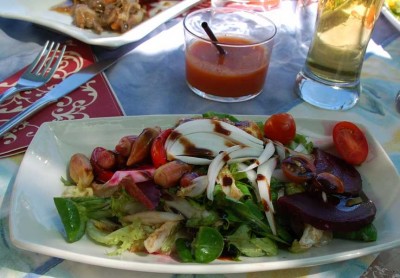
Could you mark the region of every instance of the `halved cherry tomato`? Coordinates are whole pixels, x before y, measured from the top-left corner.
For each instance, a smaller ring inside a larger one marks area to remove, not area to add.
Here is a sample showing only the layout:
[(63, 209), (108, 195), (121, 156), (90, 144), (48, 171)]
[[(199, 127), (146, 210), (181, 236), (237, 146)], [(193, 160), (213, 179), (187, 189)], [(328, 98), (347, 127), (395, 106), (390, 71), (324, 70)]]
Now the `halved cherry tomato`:
[(336, 124), (333, 129), (333, 139), (336, 149), (342, 158), (347, 162), (353, 165), (359, 165), (363, 163), (367, 158), (369, 149), (367, 140), (363, 132), (353, 123), (347, 121), (343, 121)]
[(293, 155), (286, 158), (282, 161), (281, 166), (284, 175), (291, 181), (297, 183), (303, 183), (315, 177), (316, 173), (316, 168), (313, 162), (305, 157), (298, 155)]
[(167, 162), (167, 156), (164, 145), (168, 137), (171, 133), (173, 129), (167, 129), (163, 131), (162, 131), (154, 140), (151, 147), (151, 151), (150, 151), (153, 164), (156, 169)]
[(329, 194), (339, 193), (343, 193), (344, 191), (344, 184), (342, 180), (337, 176), (333, 175), (332, 173), (326, 172), (322, 172), (317, 175), (314, 180), (312, 184), (311, 184), (313, 188), (319, 191), (323, 191)]
[(272, 140), (280, 142), (285, 145), (290, 143), (295, 137), (296, 133), (296, 126), (295, 122), (293, 118), (290, 114), (286, 113), (280, 113), (273, 115), (267, 119), (264, 125), (264, 136)]

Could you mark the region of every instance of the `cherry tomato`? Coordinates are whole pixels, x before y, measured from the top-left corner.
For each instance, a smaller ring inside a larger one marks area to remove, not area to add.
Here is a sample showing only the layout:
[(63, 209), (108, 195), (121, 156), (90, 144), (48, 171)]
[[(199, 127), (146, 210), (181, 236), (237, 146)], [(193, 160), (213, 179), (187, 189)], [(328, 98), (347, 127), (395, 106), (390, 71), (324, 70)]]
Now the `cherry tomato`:
[(154, 140), (151, 147), (151, 151), (150, 151), (153, 164), (156, 169), (167, 162), (167, 156), (164, 145), (168, 137), (171, 133), (173, 129), (167, 129), (163, 131), (162, 131)]
[(281, 166), (283, 173), (290, 181), (297, 183), (303, 183), (315, 177), (316, 173), (316, 168), (311, 160), (299, 155), (294, 155), (287, 158), (282, 161)]
[(286, 113), (280, 113), (273, 115), (267, 119), (264, 125), (264, 136), (272, 140), (280, 142), (285, 145), (290, 143), (295, 137), (296, 133), (296, 126), (295, 122), (293, 118), (290, 114)]
[(336, 124), (333, 129), (333, 139), (336, 149), (342, 158), (347, 162), (353, 165), (359, 165), (363, 163), (367, 158), (369, 149), (367, 140), (363, 132), (354, 124), (347, 121), (343, 121)]

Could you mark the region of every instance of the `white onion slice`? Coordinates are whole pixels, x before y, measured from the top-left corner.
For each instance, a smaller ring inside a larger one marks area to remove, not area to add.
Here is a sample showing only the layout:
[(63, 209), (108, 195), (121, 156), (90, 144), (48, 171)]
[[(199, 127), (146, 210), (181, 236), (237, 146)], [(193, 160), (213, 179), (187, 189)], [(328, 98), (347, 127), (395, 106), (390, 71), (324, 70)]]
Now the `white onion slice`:
[(274, 143), (273, 145), (272, 141), (269, 141), (266, 145), (262, 153), (261, 154), (255, 161), (242, 171), (246, 172), (245, 171), (253, 169), (257, 167), (265, 162), (274, 154), (275, 150)]
[(177, 228), (180, 222), (176, 221), (168, 221), (163, 224), (158, 228), (144, 240), (144, 248), (145, 246), (147, 252), (151, 254), (156, 252), (159, 251), (164, 243), (168, 238)]
[(270, 194), (270, 183), (272, 174), (277, 165), (278, 159), (276, 156), (274, 156), (264, 163), (260, 165), (257, 169), (257, 180), (258, 188), (262, 204), (263, 205), (268, 222), (274, 235), (276, 235), (276, 227), (274, 217), (273, 215), (275, 211), (273, 205)]
[[(255, 190), (255, 192), (258, 202), (262, 201), (261, 200), (258, 190), (257, 181), (257, 172), (253, 169), (245, 171), (245, 173), (246, 175), (248, 180)], [(238, 163), (238, 169), (241, 171), (247, 167), (247, 165), (243, 163)]]
[[(178, 126), (174, 129), (174, 133), (183, 136), (187, 135), (187, 134), (203, 132), (204, 133), (212, 133), (220, 135), (222, 137), (228, 138), (238, 144), (255, 147), (263, 147), (263, 141), (249, 134), (243, 130), (237, 127), (227, 123), (220, 121), (212, 119), (198, 119), (196, 120), (188, 121)], [(167, 150), (172, 145), (172, 141), (176, 141), (180, 136), (172, 136), (167, 139), (166, 146)]]
[[(167, 152), (176, 155), (180, 155), (195, 156), (196, 154), (189, 152), (195, 149), (199, 149), (203, 150), (209, 154), (207, 156), (214, 157), (220, 152), (231, 146), (236, 145), (233, 141), (223, 137), (216, 133), (211, 133), (198, 132), (194, 133), (183, 135), (178, 138), (169, 145), (168, 144)], [(191, 147), (188, 150), (188, 145)]]
[(207, 188), (208, 183), (208, 179), (206, 175), (202, 175), (204, 176), (195, 177), (197, 178), (193, 179), (190, 185), (186, 187), (180, 187), (180, 188), (177, 192), (177, 196), (182, 197), (195, 197), (199, 196), (205, 192)]
[(209, 166), (207, 175), (208, 179), (207, 196), (208, 200), (213, 200), (213, 194), (215, 186), (216, 179), (220, 171), (228, 160), (229, 160), (230, 154), (231, 153), (242, 148), (244, 148), (243, 147), (239, 145), (235, 145), (225, 150), (220, 153), (214, 158)]
[(211, 159), (196, 157), (180, 155), (174, 156), (170, 154), (167, 154), (168, 161), (169, 160), (179, 160), (186, 163), (196, 165), (209, 165), (212, 161)]
[(124, 221), (133, 222), (135, 218), (136, 219), (140, 219), (141, 222), (145, 225), (153, 225), (160, 224), (164, 223), (168, 221), (180, 221), (185, 219), (182, 215), (173, 213), (172, 212), (152, 211), (142, 211), (144, 212), (140, 212), (130, 215), (128, 215), (124, 217)]

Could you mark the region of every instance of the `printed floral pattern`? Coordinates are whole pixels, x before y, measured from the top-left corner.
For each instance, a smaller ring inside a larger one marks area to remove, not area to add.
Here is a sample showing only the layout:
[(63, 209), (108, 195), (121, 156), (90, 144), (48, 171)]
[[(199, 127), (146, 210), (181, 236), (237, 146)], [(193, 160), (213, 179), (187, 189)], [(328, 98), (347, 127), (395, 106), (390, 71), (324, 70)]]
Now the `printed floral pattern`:
[[(29, 144), (38, 129), (43, 122), (80, 119), (95, 117), (122, 116), (123, 112), (110, 87), (103, 74), (99, 74), (82, 86), (61, 99), (56, 103), (50, 105), (29, 119), (13, 129), (2, 138), (0, 138), (0, 157), (8, 156), (20, 152), (24, 151)], [(64, 79), (70, 75), (93, 63), (94, 59), (90, 46), (75, 40), (66, 41), (67, 49), (65, 55), (59, 67), (51, 81), (38, 89), (21, 92), (8, 100), (0, 106), (0, 125), (23, 110), (38, 99), (42, 97)], [(14, 85), (24, 70), (23, 69), (6, 80), (0, 83), (0, 92), (4, 91), (8, 88)]]

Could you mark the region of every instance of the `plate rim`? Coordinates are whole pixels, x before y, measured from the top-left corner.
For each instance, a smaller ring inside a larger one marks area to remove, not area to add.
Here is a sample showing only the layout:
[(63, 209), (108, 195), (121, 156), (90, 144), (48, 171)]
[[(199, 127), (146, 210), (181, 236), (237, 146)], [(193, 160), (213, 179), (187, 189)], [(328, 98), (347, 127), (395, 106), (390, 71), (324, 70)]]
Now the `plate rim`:
[(382, 12), (388, 21), (399, 31), (400, 31), (400, 20), (395, 17), (387, 6), (385, 2), (382, 8)]
[[(251, 262), (235, 264), (230, 263), (202, 264), (184, 264), (179, 262), (163, 264), (156, 264), (158, 268), (152, 268), (148, 266), (155, 263), (140, 262), (136, 261), (119, 260), (115, 257), (106, 258), (104, 257), (96, 257), (86, 254), (79, 254), (65, 249), (60, 256), (60, 249), (53, 247), (45, 246), (16, 237), (14, 230), (16, 229), (14, 216), (15, 212), (16, 195), (21, 186), (19, 183), (21, 169), (28, 158), (24, 157), (15, 179), (11, 199), (9, 223), (11, 242), (17, 247), (26, 250), (78, 262), (119, 269), (148, 272), (167, 273), (184, 273), (207, 274), (214, 273), (218, 274), (227, 273), (240, 273), (249, 272), (249, 265), (251, 265), (251, 272), (275, 270), (287, 268), (305, 267), (310, 266), (338, 262), (352, 259), (389, 249), (400, 245), (400, 238), (393, 240), (393, 241), (372, 246), (364, 246), (360, 243), (361, 249), (345, 251), (334, 253), (335, 257), (330, 254), (326, 254), (322, 256), (303, 259), (301, 258), (293, 260), (271, 261)], [(146, 115), (109, 117), (75, 120), (70, 120), (44, 123), (39, 129), (37, 134), (42, 134), (40, 132), (51, 131), (52, 126), (57, 125), (70, 125), (90, 123), (99, 123), (108, 124), (112, 121), (119, 121), (126, 122), (139, 119), (149, 119), (163, 117), (170, 121), (184, 117), (194, 116), (200, 114), (172, 114), (166, 115), (160, 114), (158, 115)], [(378, 141), (368, 132), (368, 134), (374, 141), (389, 161), (396, 172), (396, 168)], [(324, 120), (307, 117), (295, 117), (295, 120), (309, 120), (319, 122), (339, 122), (336, 120)], [(269, 115), (234, 115), (243, 118), (250, 117), (257, 118), (266, 117)], [(27, 154), (36, 146), (32, 144), (27, 148)], [(361, 128), (366, 128), (361, 123)]]

